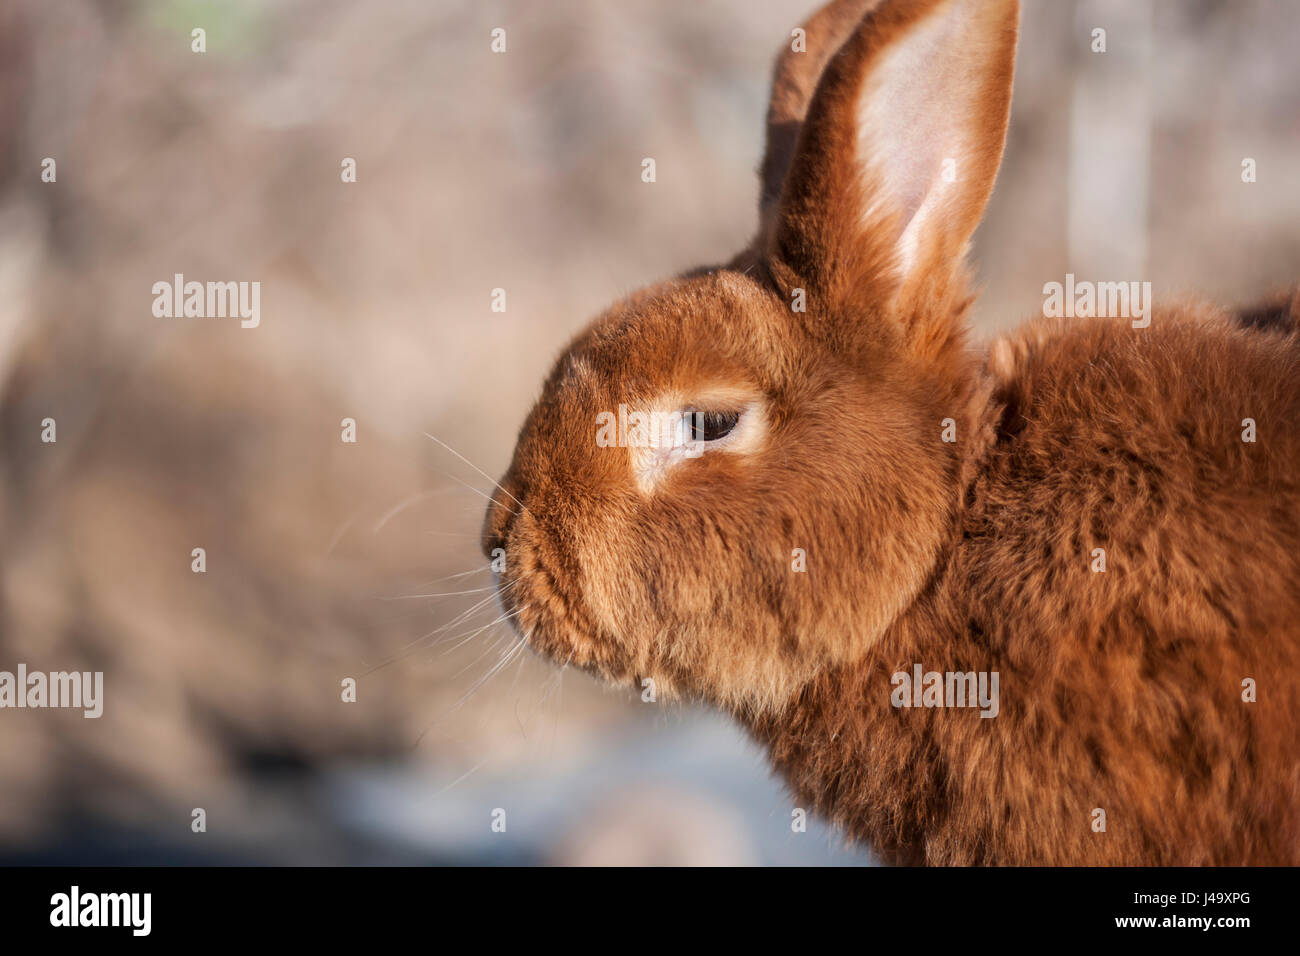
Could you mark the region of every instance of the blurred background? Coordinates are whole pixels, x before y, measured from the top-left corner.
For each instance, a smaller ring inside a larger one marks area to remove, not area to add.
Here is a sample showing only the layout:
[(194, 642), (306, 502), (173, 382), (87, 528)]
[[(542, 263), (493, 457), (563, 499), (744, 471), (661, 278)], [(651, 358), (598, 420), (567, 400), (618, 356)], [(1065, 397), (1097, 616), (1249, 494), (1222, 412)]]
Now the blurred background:
[[(650, 704), (524, 654), (501, 663), (513, 640), (498, 618), (477, 540), (488, 479), (502, 471), (540, 380), (568, 337), (623, 292), (740, 249), (753, 231), (770, 61), (816, 0), (516, 0), (7, 0), (0, 8), (0, 669), (104, 671), (104, 717), (92, 721), (71, 710), (0, 710), (0, 863), (871, 863), (818, 821), (792, 833), (792, 801), (756, 749), (727, 720), (689, 706)], [(974, 321), (985, 337), (1041, 311), (1043, 283), (1078, 277), (1152, 280), (1156, 301), (1188, 293), (1242, 305), (1300, 279), (1300, 3), (1269, 0), (1025, 0), (1011, 133), (1002, 174), (973, 253), (984, 290)], [(191, 280), (261, 281), (261, 323), (154, 317), (152, 284), (178, 273)], [(356, 419), (357, 442), (341, 442), (341, 419)], [(657, 182), (640, 181), (644, 157), (656, 159)], [(207, 572), (190, 571), (195, 547), (206, 549)], [(43, 419), (57, 421), (57, 442), (41, 442)], [(191, 52), (193, 28), (206, 30), (206, 53)], [(506, 53), (490, 51), (495, 27), (506, 29)], [(193, 809), (206, 810), (207, 832), (191, 832)], [(356, 160), (356, 183), (341, 182), (343, 159)], [(357, 680), (356, 703), (340, 700), (346, 677)], [(1255, 159), (1257, 182), (1242, 182), (1243, 159)], [(506, 312), (490, 309), (496, 288), (506, 289)], [(56, 160), (56, 181), (42, 182), (44, 159)], [(496, 809), (506, 811), (506, 833), (490, 829)]]

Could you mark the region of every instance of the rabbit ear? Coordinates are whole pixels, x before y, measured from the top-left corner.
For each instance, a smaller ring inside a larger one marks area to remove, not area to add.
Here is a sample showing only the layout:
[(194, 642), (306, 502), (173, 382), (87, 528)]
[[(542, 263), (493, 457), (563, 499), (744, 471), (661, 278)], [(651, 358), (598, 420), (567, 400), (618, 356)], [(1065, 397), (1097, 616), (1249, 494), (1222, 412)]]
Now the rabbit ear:
[[(1018, 17), (1018, 0), (883, 0), (867, 11), (840, 50), (829, 58), (804, 117), (779, 200), (765, 235), (769, 268), (780, 286), (805, 286), (832, 308), (844, 307), (850, 298), (897, 313), (905, 322), (924, 323), (912, 306), (951, 299), (967, 244), (990, 196), (1003, 148), (1009, 112)], [(850, 4), (832, 4), (813, 18), (834, 25)], [(783, 93), (797, 81), (783, 82), (779, 68), (777, 87)], [(779, 117), (789, 108), (774, 101), (772, 114)]]
[(774, 213), (793, 156), (798, 133), (820, 78), (831, 56), (838, 51), (860, 23), (866, 11), (880, 0), (832, 0), (795, 31), (777, 58), (773, 73), (771, 96), (767, 119), (765, 154), (760, 172), (761, 185), (760, 214), (766, 227)]

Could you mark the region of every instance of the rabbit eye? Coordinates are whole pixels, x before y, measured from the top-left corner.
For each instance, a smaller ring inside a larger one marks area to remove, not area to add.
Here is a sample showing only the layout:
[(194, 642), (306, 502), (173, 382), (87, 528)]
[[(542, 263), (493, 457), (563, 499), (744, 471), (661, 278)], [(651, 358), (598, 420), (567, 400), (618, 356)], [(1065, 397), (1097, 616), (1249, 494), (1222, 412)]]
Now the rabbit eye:
[(740, 411), (694, 411), (689, 414), (689, 424), (691, 440), (699, 442), (711, 442), (726, 437), (736, 426), (740, 418)]
[[(763, 446), (764, 420), (761, 403), (756, 399), (737, 402), (729, 396), (722, 397), (708, 396), (700, 400), (702, 407), (684, 406), (670, 412), (652, 412), (639, 415), (642, 423), (636, 427), (637, 437), (650, 439), (645, 441), (631, 441), (633, 429), (629, 427), (627, 444), (631, 451), (630, 460), (640, 491), (648, 493), (672, 468), (706, 454), (721, 453), (744, 456), (753, 456)], [(643, 421), (648, 417), (652, 419), (648, 429)]]

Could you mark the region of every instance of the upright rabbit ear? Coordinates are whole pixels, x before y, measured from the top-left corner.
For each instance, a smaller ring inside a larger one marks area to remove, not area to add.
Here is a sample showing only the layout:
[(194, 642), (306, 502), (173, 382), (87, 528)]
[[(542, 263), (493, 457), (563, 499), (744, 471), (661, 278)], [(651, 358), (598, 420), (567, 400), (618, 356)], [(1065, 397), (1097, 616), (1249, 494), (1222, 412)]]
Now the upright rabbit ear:
[(866, 11), (880, 0), (831, 0), (792, 34), (788, 44), (777, 58), (773, 73), (771, 97), (767, 118), (766, 145), (761, 171), (760, 215), (766, 230), (770, 225), (793, 157), (798, 134), (819, 81), (832, 55), (839, 50), (861, 22)]
[[(784, 290), (800, 285), (842, 315), (882, 314), (892, 315), (908, 338), (934, 344), (953, 335), (933, 324), (951, 320), (953, 297), (964, 296), (963, 256), (992, 190), (1005, 140), (1011, 95), (1018, 16), (1018, 0), (882, 0), (869, 7), (838, 52), (828, 58), (803, 118), (777, 203), (760, 235), (772, 275)], [(778, 69), (770, 120), (790, 111), (799, 79), (793, 63), (783, 77), (784, 58)], [(820, 24), (830, 37), (857, 5), (841, 0), (823, 9), (808, 25)], [(768, 164), (778, 168), (769, 124)]]

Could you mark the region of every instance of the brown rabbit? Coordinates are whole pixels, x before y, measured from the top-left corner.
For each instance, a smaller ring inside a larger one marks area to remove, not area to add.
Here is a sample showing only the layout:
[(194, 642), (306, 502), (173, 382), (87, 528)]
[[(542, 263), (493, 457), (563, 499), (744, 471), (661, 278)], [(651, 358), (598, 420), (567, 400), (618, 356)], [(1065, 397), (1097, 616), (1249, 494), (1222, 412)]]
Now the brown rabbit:
[(776, 64), (758, 236), (733, 262), (661, 284), (618, 303), (575, 340), (547, 380), (486, 519), (484, 548), (506, 554), (499, 593), (532, 648), (615, 681), (706, 700), (732, 713), (765, 745), (797, 795), (892, 862), (946, 864), (1300, 864), (1300, 333), (1295, 305), (1241, 315), (1186, 305), (1154, 310), (1148, 328), (1120, 319), (1038, 321), (980, 351), (967, 344), (965, 251), (994, 184), (1008, 121), (1018, 17), (1016, 0), (838, 0), (807, 23), (807, 52), (787, 52)]

